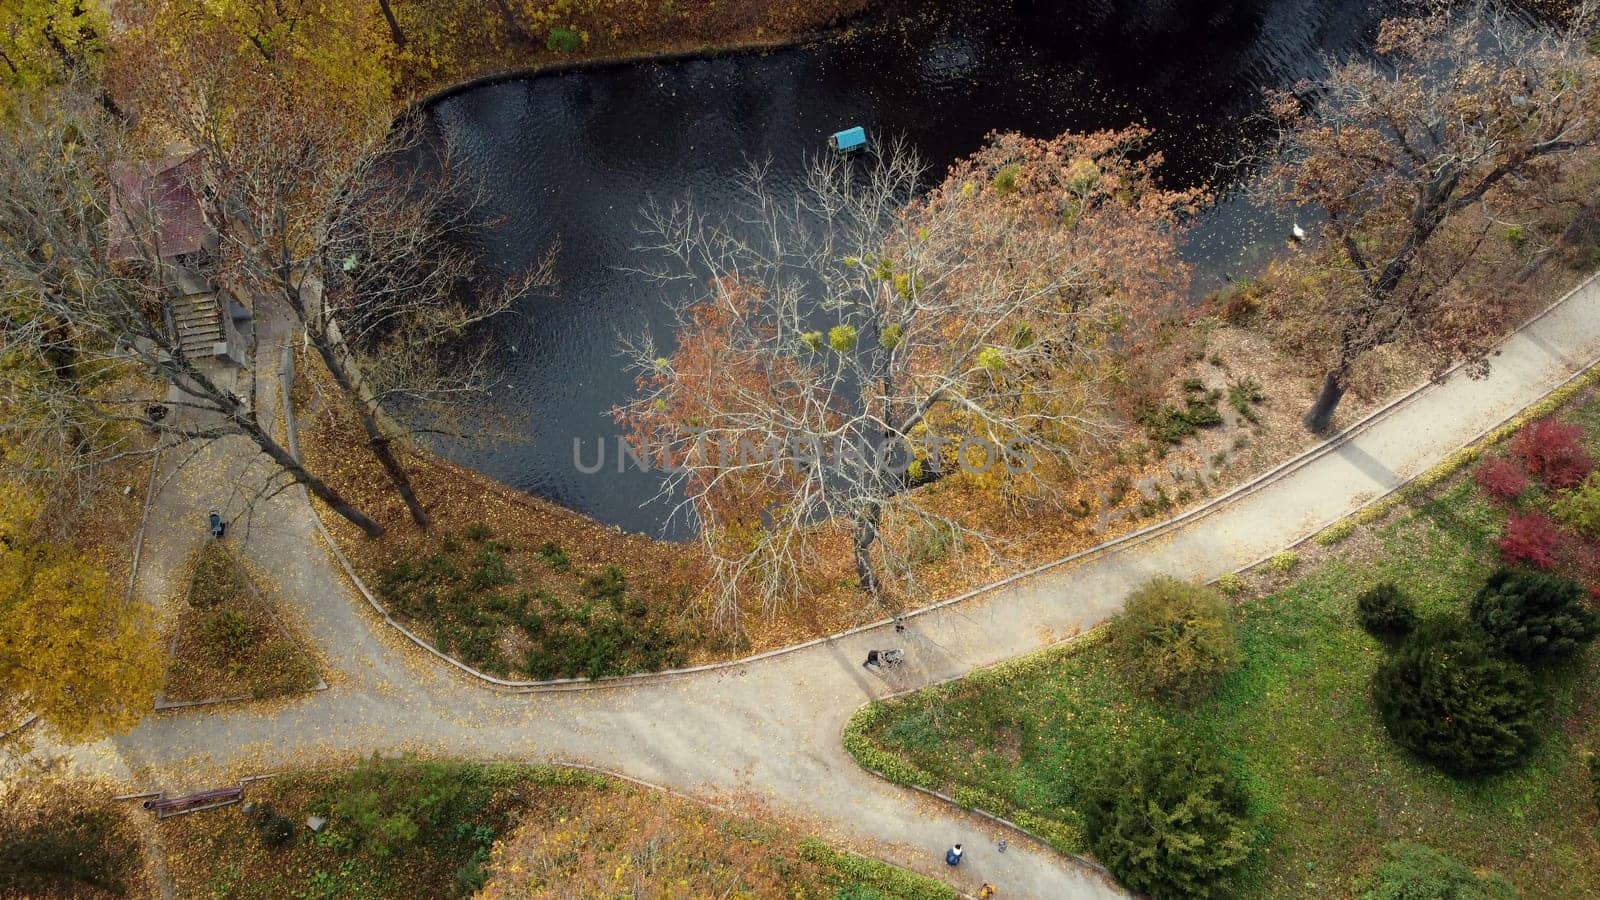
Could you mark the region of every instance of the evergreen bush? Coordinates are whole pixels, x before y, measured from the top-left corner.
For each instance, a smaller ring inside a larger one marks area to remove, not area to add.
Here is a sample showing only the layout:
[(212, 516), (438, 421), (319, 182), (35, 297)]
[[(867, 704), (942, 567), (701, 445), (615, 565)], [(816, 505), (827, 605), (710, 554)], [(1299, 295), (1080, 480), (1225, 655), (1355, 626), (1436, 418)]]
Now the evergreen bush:
[(1388, 640), (1403, 638), (1412, 631), (1416, 624), (1417, 617), (1412, 599), (1392, 582), (1384, 582), (1365, 591), (1357, 598), (1357, 616), (1362, 628), (1377, 638)]
[(1537, 723), (1543, 705), (1531, 680), (1520, 667), (1494, 654), (1482, 636), (1461, 620), (1450, 618), (1425, 622), (1374, 672), (1372, 687), (1374, 702), (1386, 730), (1399, 745), (1457, 776), (1485, 775), (1505, 771), (1522, 763), (1537, 743)]
[(1108, 636), (1116, 662), (1126, 680), (1138, 690), (1151, 695), (1187, 700), (1207, 693), (1235, 664), (1239, 654), (1229, 606), (1214, 590), (1168, 577), (1157, 577), (1132, 594), (1123, 613), (1110, 623)]
[(1131, 890), (1158, 898), (1226, 896), (1223, 883), (1251, 853), (1253, 836), (1248, 814), (1248, 799), (1243, 787), (1214, 753), (1182, 744), (1172, 737), (1154, 741), (1111, 765), (1088, 788), (1083, 811), (1086, 837), (1094, 856)]
[(1525, 663), (1538, 664), (1558, 661), (1570, 657), (1584, 648), (1600, 633), (1600, 617), (1586, 604), (1584, 587), (1572, 579), (1527, 569), (1501, 569), (1493, 573), (1470, 603), (1472, 620), (1485, 632), (1496, 649)]

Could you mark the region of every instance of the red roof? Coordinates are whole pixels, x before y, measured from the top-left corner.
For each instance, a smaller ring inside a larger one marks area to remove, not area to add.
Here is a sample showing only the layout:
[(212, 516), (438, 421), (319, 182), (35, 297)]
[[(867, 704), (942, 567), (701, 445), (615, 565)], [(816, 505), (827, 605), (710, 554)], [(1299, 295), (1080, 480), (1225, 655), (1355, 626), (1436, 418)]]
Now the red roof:
[(195, 153), (148, 162), (124, 164), (113, 172), (114, 185), (110, 213), (110, 252), (115, 259), (143, 258), (146, 251), (142, 246), (153, 239), (157, 244), (153, 249), (163, 258), (171, 258), (201, 250), (208, 230), (198, 188), (200, 172), (200, 153)]

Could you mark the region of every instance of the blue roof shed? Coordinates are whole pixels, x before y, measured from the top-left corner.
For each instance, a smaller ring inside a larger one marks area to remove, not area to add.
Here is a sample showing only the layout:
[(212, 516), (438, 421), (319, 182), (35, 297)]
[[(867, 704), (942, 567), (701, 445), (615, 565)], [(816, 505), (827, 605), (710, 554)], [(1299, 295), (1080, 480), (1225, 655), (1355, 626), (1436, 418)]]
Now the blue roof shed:
[(829, 145), (835, 150), (841, 152), (850, 152), (866, 148), (868, 142), (866, 133), (863, 127), (857, 126), (833, 134), (829, 139)]

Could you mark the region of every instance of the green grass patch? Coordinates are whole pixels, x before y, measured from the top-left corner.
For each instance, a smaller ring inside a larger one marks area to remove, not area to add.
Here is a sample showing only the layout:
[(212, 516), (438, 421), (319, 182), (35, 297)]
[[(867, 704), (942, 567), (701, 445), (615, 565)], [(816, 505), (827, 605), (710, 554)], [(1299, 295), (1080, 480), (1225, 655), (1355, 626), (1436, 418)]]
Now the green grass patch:
[(1060, 849), (1082, 853), (1078, 807), (1085, 788), (1113, 749), (1173, 729), (1216, 747), (1236, 766), (1252, 797), (1262, 845), (1237, 888), (1247, 896), (1348, 896), (1356, 893), (1382, 862), (1384, 846), (1396, 841), (1423, 842), (1472, 866), (1501, 873), (1528, 896), (1600, 896), (1600, 847), (1596, 843), (1594, 799), (1584, 751), (1600, 741), (1591, 707), (1600, 696), (1600, 655), (1592, 651), (1560, 671), (1536, 674), (1551, 701), (1543, 742), (1525, 769), (1479, 781), (1455, 781), (1395, 747), (1373, 712), (1368, 684), (1386, 649), (1357, 625), (1353, 602), (1362, 589), (1391, 580), (1415, 597), (1421, 615), (1461, 610), (1489, 572), (1504, 514), (1478, 499), (1468, 479), (1414, 504), (1375, 532), (1382, 549), (1363, 558), (1336, 558), (1270, 595), (1246, 602), (1238, 609), (1243, 661), (1211, 697), (1189, 708), (1141, 699), (1119, 678), (1103, 643), (1083, 642), (869, 709), (856, 722), (850, 748), (870, 768), (950, 794), (989, 801), (975, 804), (1001, 815), (1043, 823)]
[(378, 592), (396, 612), (420, 622), (438, 649), (490, 674), (539, 680), (570, 677), (606, 677), (682, 666), (704, 637), (682, 611), (647, 599), (631, 589), (622, 571), (614, 566), (590, 572), (576, 572), (564, 548), (548, 541), (529, 556), (536, 565), (519, 564), (512, 547), (495, 539), (487, 527), (475, 526), (440, 540), (440, 550), (420, 560), (402, 562), (383, 571), (377, 583)]

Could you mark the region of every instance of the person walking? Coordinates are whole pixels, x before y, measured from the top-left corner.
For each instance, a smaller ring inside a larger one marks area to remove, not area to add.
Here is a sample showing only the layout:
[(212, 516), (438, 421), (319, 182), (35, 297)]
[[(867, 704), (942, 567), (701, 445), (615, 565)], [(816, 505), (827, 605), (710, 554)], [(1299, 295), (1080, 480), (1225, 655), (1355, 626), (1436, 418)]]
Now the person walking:
[(946, 852), (945, 857), (947, 865), (954, 867), (959, 865), (961, 861), (964, 850), (961, 843), (956, 843)]
[(997, 889), (991, 884), (985, 881), (981, 886), (977, 895), (978, 900), (990, 900), (997, 895)]
[(879, 667), (880, 661), (880, 652), (877, 650), (870, 650), (863, 665), (866, 668), (875, 670)]

